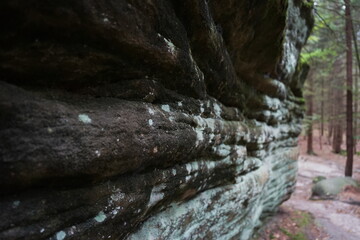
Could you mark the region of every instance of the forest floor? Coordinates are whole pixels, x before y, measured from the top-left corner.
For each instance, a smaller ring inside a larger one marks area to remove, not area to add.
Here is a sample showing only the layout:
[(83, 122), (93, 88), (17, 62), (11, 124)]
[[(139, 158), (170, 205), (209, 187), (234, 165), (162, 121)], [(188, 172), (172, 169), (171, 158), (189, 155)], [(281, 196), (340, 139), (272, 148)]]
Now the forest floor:
[[(360, 240), (360, 192), (352, 190), (343, 193), (335, 200), (310, 200), (311, 195), (312, 181), (316, 176), (335, 177), (344, 175), (344, 169), (346, 157), (342, 155), (332, 153), (330, 145), (323, 143), (320, 150), (319, 139), (314, 139), (314, 149), (315, 155), (306, 155), (306, 140), (302, 137), (299, 141), (300, 150), (299, 165), (299, 169), (296, 188), (290, 199), (282, 204), (278, 212), (265, 226), (256, 239), (261, 240), (279, 239), (280, 240)], [(353, 178), (360, 181), (360, 157), (358, 154), (354, 159)], [(352, 198), (352, 204), (346, 201)]]

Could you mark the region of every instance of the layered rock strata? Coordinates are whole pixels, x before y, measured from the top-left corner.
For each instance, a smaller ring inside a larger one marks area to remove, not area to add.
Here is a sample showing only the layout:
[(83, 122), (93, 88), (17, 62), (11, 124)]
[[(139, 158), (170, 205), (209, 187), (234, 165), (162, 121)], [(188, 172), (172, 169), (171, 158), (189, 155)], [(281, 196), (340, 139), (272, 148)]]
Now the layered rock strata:
[(184, 1), (156, 0), (142, 1), (138, 0), (38, 1), (3, 0), (0, 4), (2, 11), (0, 32), (0, 189), (2, 196), (0, 202), (0, 239), (248, 239), (266, 216), (272, 213), (292, 193), (296, 179), (297, 139), (303, 114), (301, 88), (308, 68), (298, 64), (300, 52), (313, 25), (311, 4), (300, 0), (254, 1), (236, 0)]

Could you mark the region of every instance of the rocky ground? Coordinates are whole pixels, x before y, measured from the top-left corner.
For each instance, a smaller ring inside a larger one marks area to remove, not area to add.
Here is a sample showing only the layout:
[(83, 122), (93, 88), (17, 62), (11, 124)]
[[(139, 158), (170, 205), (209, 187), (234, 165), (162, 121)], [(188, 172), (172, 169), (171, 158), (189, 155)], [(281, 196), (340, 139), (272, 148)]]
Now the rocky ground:
[[(341, 239), (352, 240), (356, 240), (360, 239), (360, 193), (354, 189), (351, 188), (339, 195), (336, 200), (311, 200), (311, 195), (312, 179), (317, 176), (334, 177), (339, 176), (343, 176), (345, 163), (345, 156), (335, 154), (331, 152), (331, 146), (324, 141), (321, 150), (318, 140), (314, 145), (316, 155), (306, 155), (306, 139), (299, 139), (300, 147), (299, 170), (296, 189), (291, 198), (281, 206), (278, 213), (266, 226), (261, 232), (257, 239), (306, 240), (306, 239), (313, 240), (337, 240)], [(353, 178), (360, 181), (360, 157), (356, 156), (354, 160), (354, 173)]]

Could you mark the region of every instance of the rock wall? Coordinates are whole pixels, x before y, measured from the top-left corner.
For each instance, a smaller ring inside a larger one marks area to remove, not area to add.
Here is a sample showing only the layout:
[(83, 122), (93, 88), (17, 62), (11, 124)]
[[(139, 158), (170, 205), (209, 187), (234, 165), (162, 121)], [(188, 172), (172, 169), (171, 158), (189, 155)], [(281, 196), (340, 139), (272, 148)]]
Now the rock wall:
[(299, 53), (307, 38), (313, 24), (311, 4), (304, 0), (208, 0), (147, 0), (65, 0), (61, 1), (15, 0), (1, 0), (0, 5), (2, 11), (0, 23), (0, 163), (0, 239), (248, 239), (266, 216), (291, 195), (296, 179), (297, 139), (303, 114), (301, 88), (308, 68), (298, 64)]

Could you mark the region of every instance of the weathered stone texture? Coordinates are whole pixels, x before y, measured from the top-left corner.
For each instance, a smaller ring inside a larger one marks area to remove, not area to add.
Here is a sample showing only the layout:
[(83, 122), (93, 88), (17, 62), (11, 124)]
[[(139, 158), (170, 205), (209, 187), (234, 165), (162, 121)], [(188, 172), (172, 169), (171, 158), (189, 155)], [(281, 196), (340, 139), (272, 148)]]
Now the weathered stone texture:
[(289, 197), (294, 187), (296, 173), (297, 143), (303, 111), (301, 88), (307, 69), (297, 64), (301, 48), (305, 43), (312, 26), (312, 9), (301, 0), (254, 1), (236, 0), (184, 1), (156, 0), (88, 0), (40, 1), (2, 0), (0, 4), (2, 11), (0, 23), (0, 185), (0, 239), (248, 239), (266, 216), (276, 210), (278, 205)]

